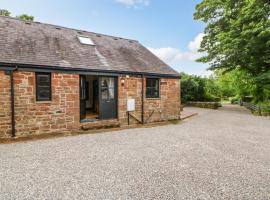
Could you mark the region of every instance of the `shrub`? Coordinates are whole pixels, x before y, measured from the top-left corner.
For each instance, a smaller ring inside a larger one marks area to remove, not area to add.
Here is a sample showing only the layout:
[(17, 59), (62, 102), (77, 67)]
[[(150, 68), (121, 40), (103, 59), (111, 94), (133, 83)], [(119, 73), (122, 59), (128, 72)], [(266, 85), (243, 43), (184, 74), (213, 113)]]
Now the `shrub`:
[(181, 85), (181, 99), (183, 103), (190, 101), (211, 102), (220, 102), (221, 100), (222, 99), (216, 96), (219, 95), (218, 87), (215, 85), (213, 80), (209, 78), (204, 78), (197, 76), (193, 76), (195, 75), (190, 76), (185, 74), (182, 74)]
[(233, 97), (231, 100), (231, 104), (239, 104), (240, 100), (240, 98), (238, 97)]

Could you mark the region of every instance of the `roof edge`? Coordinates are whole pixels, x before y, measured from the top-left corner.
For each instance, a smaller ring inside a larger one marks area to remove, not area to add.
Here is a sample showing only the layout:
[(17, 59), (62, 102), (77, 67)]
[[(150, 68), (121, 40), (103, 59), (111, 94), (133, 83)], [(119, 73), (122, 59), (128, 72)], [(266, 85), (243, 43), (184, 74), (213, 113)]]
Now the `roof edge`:
[(126, 75), (137, 75), (154, 76), (161, 77), (176, 78), (180, 78), (180, 73), (170, 74), (166, 74), (147, 72), (139, 72), (127, 71), (107, 70), (86, 69), (82, 68), (73, 68), (57, 66), (51, 66), (37, 65), (39, 66), (31, 64), (8, 63), (1, 63), (0, 61), (0, 70), (1, 68), (4, 70), (11, 70), (15, 68), (20, 69), (25, 69), (25, 70), (29, 69), (42, 71), (43, 70), (67, 72), (72, 73), (81, 73), (85, 72), (102, 73), (107, 74)]

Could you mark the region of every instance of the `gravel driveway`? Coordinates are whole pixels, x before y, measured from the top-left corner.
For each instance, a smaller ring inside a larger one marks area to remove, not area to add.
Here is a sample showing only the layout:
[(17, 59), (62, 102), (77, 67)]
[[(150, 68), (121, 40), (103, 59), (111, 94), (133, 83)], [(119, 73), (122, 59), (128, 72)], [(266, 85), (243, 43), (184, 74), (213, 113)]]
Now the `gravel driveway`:
[(258, 117), (253, 116), (243, 109), (236, 106), (226, 106), (218, 110), (191, 108), (186, 109), (200, 114), (179, 124), (152, 128), (124, 130), (110, 133), (91, 135), (85, 135), (5, 145), (0, 145), (0, 199), (6, 200), (23, 199), (62, 199), (189, 199), (270, 199), (270, 118)]

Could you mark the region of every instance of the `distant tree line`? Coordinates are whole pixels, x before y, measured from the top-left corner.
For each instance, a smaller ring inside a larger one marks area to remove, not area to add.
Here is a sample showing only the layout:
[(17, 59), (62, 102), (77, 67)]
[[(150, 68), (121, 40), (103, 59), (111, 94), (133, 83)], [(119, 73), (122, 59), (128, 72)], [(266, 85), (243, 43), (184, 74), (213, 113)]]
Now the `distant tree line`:
[(181, 73), (181, 94), (182, 102), (184, 103), (188, 101), (196, 101), (209, 102), (225, 100), (228, 101), (238, 101), (243, 98), (258, 104), (265, 105), (270, 105), (270, 90), (265, 89), (263, 96), (264, 96), (264, 101), (258, 101), (255, 97), (256, 86), (253, 81), (252, 77), (240, 70), (234, 70), (225, 74), (221, 71), (216, 70), (212, 76), (206, 77), (184, 74), (186, 73)]
[[(30, 21), (34, 21), (34, 17), (26, 14), (22, 14), (15, 17), (22, 20)], [(0, 9), (0, 16), (6, 16), (11, 17), (11, 12), (5, 9)]]

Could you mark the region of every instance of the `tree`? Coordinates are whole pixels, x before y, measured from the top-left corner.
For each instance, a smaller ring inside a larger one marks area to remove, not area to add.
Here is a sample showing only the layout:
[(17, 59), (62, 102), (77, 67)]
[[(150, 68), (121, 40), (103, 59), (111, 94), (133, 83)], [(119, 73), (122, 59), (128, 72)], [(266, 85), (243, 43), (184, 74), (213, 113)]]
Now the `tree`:
[[(34, 21), (34, 17), (26, 14), (22, 14), (15, 17), (22, 20), (30, 21)], [(11, 16), (11, 12), (9, 12), (9, 11), (4, 9), (0, 9), (0, 16)]]
[(228, 97), (233, 97), (239, 94), (237, 93), (234, 81), (234, 71), (229, 72), (225, 74), (224, 74), (220, 71), (215, 71), (215, 76), (217, 77), (217, 81), (216, 83), (219, 87), (221, 95), (223, 98)]
[(252, 77), (249, 74), (244, 72), (240, 70), (234, 70), (224, 74), (222, 72), (218, 72), (217, 74), (218, 78), (218, 83), (220, 86), (222, 93), (227, 95), (223, 95), (225, 96), (243, 96), (248, 96), (252, 94), (254, 89), (254, 81)]
[(34, 17), (26, 14), (21, 14), (23, 15), (16, 16), (16, 18), (27, 21), (34, 21)]
[(270, 5), (269, 0), (204, 0), (196, 6), (196, 11), (194, 15), (196, 20), (201, 20), (206, 23), (205, 34), (199, 51), (208, 53), (197, 61), (202, 62), (209, 63), (211, 70), (221, 69), (225, 73), (232, 70), (239, 70), (250, 77), (255, 87), (253, 91), (257, 101), (262, 101), (264, 98), (264, 91), (269, 89), (270, 83), (270, 9)]
[(182, 73), (181, 76), (181, 94), (182, 102), (193, 101), (218, 101), (217, 97), (220, 93), (219, 87), (217, 85), (214, 79), (199, 77), (201, 76), (189, 75)]
[(205, 88), (206, 96), (209, 98), (221, 97), (225, 95), (222, 95), (221, 87), (220, 87), (217, 77), (216, 77), (212, 75), (213, 76), (211, 76), (207, 78), (205, 78), (205, 83), (206, 81)]
[(0, 16), (10, 16), (11, 13), (7, 10), (3, 9), (0, 9)]

